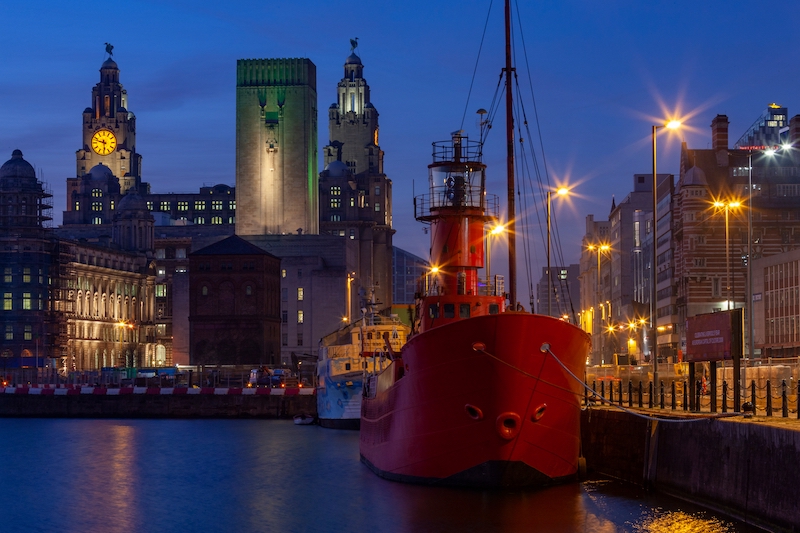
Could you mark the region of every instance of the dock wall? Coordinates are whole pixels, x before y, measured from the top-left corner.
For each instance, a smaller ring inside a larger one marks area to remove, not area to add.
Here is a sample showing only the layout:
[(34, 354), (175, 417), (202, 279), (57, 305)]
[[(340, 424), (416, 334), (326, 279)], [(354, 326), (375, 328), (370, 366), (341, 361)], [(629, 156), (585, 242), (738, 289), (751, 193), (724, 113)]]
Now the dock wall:
[(800, 422), (766, 423), (763, 419), (721, 418), (678, 422), (650, 421), (625, 412), (602, 408), (585, 410), (582, 414), (582, 441), (588, 469), (602, 474), (645, 486), (714, 508), (749, 523), (789, 531), (800, 531), (800, 505), (795, 490), (800, 479)]
[(46, 390), (6, 389), (4, 394), (0, 388), (0, 417), (108, 418), (290, 418), (297, 414), (306, 413), (316, 414), (316, 395), (280, 390), (281, 394), (243, 394), (241, 389), (203, 389), (203, 393), (196, 389), (197, 393), (165, 394), (158, 389), (129, 392), (112, 389), (83, 388)]

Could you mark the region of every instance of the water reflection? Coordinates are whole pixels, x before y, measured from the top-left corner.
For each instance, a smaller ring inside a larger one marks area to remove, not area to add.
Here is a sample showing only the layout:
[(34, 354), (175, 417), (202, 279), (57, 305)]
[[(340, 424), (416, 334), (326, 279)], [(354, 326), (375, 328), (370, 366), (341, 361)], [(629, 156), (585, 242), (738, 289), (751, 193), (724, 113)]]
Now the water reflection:
[(381, 480), (358, 461), (358, 432), (327, 430), (280, 421), (195, 420), (96, 420), (0, 419), (0, 453), (7, 459), (0, 494), (0, 530), (10, 532), (48, 531), (75, 532), (249, 531), (312, 532), (346, 531), (413, 532), (653, 532), (744, 532), (757, 530), (675, 499), (645, 493), (617, 482), (598, 480), (565, 485), (541, 491), (490, 492), (408, 485)]

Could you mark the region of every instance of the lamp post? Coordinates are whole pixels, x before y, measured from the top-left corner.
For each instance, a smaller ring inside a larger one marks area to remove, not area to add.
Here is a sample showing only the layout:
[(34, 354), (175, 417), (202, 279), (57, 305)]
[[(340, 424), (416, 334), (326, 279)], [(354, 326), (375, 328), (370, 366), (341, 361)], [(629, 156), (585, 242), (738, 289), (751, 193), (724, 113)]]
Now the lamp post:
[(652, 125), (652, 150), (653, 184), (652, 188), (653, 200), (653, 228), (651, 279), (651, 324), (653, 339), (653, 345), (651, 349), (651, 353), (653, 368), (653, 379), (654, 385), (657, 389), (658, 383), (658, 347), (656, 317), (657, 308), (656, 301), (657, 293), (656, 284), (657, 280), (656, 269), (658, 253), (657, 248), (658, 241), (657, 236), (657, 228), (658, 224), (657, 209), (658, 198), (657, 191), (657, 132), (658, 128), (676, 129), (680, 127), (681, 123), (676, 120), (672, 120), (661, 125)]
[(352, 306), (351, 301), (352, 294), (351, 285), (355, 278), (355, 272), (348, 272), (347, 275), (347, 307), (345, 317), (344, 315), (343, 320), (346, 324), (350, 324), (351, 319)]
[(725, 217), (725, 234), (726, 256), (726, 310), (730, 310), (732, 301), (731, 286), (730, 264), (729, 237), (729, 213), (730, 209), (740, 207), (741, 203), (737, 201), (721, 202), (723, 201), (715, 201), (713, 206), (719, 209), (724, 209)]
[[(548, 190), (546, 195), (547, 201), (547, 207), (546, 211), (547, 215), (547, 267), (546, 271), (547, 277), (548, 301), (548, 309), (547, 316), (553, 316), (551, 304), (552, 300), (553, 287), (551, 271), (551, 198), (552, 190)], [(560, 196), (566, 196), (569, 191), (566, 187), (561, 187), (555, 191)]]
[(599, 311), (601, 303), (600, 285), (601, 279), (601, 274), (600, 270), (601, 262), (601, 253), (610, 250), (610, 245), (597, 243), (599, 244), (588, 245), (587, 249), (591, 251), (596, 251), (597, 259), (596, 282), (596, 293), (597, 311), (596, 313), (597, 331), (600, 332), (599, 341), (598, 360), (602, 360), (602, 334), (600, 326), (600, 315)]

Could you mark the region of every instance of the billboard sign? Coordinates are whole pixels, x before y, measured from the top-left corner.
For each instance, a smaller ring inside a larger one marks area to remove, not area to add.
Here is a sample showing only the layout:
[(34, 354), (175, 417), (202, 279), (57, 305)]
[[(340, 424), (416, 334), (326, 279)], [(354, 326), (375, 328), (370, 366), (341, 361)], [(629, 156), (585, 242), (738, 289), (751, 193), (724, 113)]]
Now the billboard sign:
[(732, 359), (731, 344), (733, 311), (726, 311), (699, 315), (686, 319), (686, 344), (685, 361), (690, 362), (719, 361)]

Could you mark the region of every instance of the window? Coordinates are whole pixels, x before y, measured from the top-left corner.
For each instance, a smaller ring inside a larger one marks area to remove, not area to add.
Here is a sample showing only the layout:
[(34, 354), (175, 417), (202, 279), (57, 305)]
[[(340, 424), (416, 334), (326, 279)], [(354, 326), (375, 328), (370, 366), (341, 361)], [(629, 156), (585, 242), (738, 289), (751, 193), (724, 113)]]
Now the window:
[(350, 229), (349, 234), (349, 238), (351, 239), (355, 239), (355, 231), (354, 229)]
[(148, 210), (152, 211), (153, 209), (154, 202), (152, 201), (146, 201)]
[(339, 196), (341, 193), (341, 187), (339, 186), (332, 186), (330, 189), (330, 195), (333, 196)]
[(304, 322), (304, 311), (302, 310), (298, 310), (297, 313), (297, 323), (299, 324), (303, 324)]
[(380, 191), (380, 186), (375, 186), (375, 196), (380, 196), (381, 192)]
[(166, 212), (170, 211), (171, 207), (171, 202), (167, 201), (161, 201), (160, 206), (160, 210)]
[(110, 200), (109, 205), (111, 211), (115, 210), (115, 202), (114, 200)]
[(164, 267), (158, 267), (157, 270), (157, 276), (160, 277), (164, 277), (166, 273), (166, 268)]
[(463, 303), (459, 304), (459, 318), (470, 318), (470, 304), (466, 303)]
[(7, 324), (5, 328), (5, 340), (13, 340), (13, 325), (9, 324)]
[(158, 297), (166, 297), (167, 295), (167, 285), (165, 284), (157, 284), (155, 287), (155, 296)]
[(205, 210), (206, 208), (206, 202), (202, 200), (195, 201), (194, 208), (196, 210)]
[(94, 198), (101, 198), (103, 195), (103, 193), (101, 189), (97, 188), (93, 188), (92, 191), (91, 196)]
[(330, 207), (333, 208), (340, 208), (341, 206), (341, 199), (339, 198), (331, 198), (330, 203)]
[(439, 314), (439, 309), (438, 304), (431, 304), (429, 307), (429, 317), (432, 318), (438, 318)]
[(235, 221), (235, 217), (228, 217), (228, 224), (235, 224), (236, 220)]
[(286, 310), (282, 310), (281, 313), (281, 322), (284, 324), (288, 323), (288, 311)]
[(252, 287), (251, 285), (247, 285), (245, 288), (245, 293), (247, 296), (251, 296), (252, 294)]
[(211, 203), (212, 210), (222, 210), (223, 208), (223, 201), (221, 200), (213, 200)]
[(286, 279), (287, 273), (286, 269), (282, 269), (281, 272), (281, 277)]
[(175, 272), (178, 273), (185, 273), (188, 271), (186, 267), (176, 267)]
[(203, 296), (207, 296), (209, 292), (207, 286), (202, 286), (201, 291), (201, 295)]
[(5, 292), (4, 294), (3, 309), (6, 310), (13, 310), (12, 301), (13, 303), (12, 297), (12, 293), (10, 292)]
[(304, 298), (304, 288), (302, 287), (298, 287), (297, 290), (297, 299), (298, 301), (302, 301)]
[(102, 202), (98, 202), (92, 202), (91, 206), (91, 210), (94, 211), (101, 211), (103, 210), (103, 206)]
[(223, 218), (219, 216), (216, 216), (211, 218), (211, 224), (214, 225), (219, 225), (223, 224)]
[(380, 212), (380, 204), (379, 202), (375, 202), (374, 209), (375, 212)]
[(163, 248), (159, 248), (155, 250), (156, 254), (155, 254), (157, 259), (164, 259), (165, 257), (165, 249)]
[(200, 225), (205, 224), (205, 220), (204, 217), (195, 217), (194, 219), (194, 223)]
[(298, 332), (297, 335), (297, 345), (299, 346), (303, 346), (303, 334), (302, 332)]
[(281, 338), (282, 347), (283, 346), (288, 346), (288, 334), (286, 333), (282, 333)]
[(22, 309), (25, 310), (30, 310), (31, 308), (31, 293), (27, 292), (25, 292), (24, 294), (23, 292)]
[(716, 298), (721, 297), (721, 289), (720, 278), (713, 278), (711, 279), (712, 287), (712, 297)]
[(236, 208), (236, 202), (235, 200), (231, 200), (230, 202), (229, 200), (229, 209), (231, 210), (235, 210)]
[(350, 199), (350, 207), (355, 207), (355, 198), (351, 196)]
[(446, 304), (448, 303), (444, 304), (444, 312), (443, 317), (446, 318), (454, 318), (455, 316), (455, 304)]
[(75, 211), (79, 211), (80, 209), (80, 201), (75, 201), (74, 204), (74, 209)]
[(177, 248), (175, 251), (175, 257), (178, 259), (185, 259), (186, 257), (186, 249), (184, 248)]
[(103, 221), (102, 217), (98, 216), (92, 218), (92, 224), (96, 225), (100, 225), (104, 222)]
[(32, 340), (32, 326), (30, 325), (25, 325), (24, 328), (24, 340), (28, 341)]
[(302, 269), (298, 269), (297, 272), (297, 276), (298, 278), (302, 278)]
[(337, 221), (335, 222), (341, 221), (341, 215), (337, 214), (334, 214), (330, 215), (330, 221)]
[(189, 202), (187, 201), (178, 201), (177, 204), (177, 210), (180, 211), (187, 211), (189, 208)]
[(4, 270), (4, 282), (7, 283), (11, 283), (12, 281), (12, 268), (10, 267), (5, 267)]
[(23, 268), (23, 283), (30, 283), (31, 281), (31, 272), (30, 268), (25, 267), (27, 268)]

